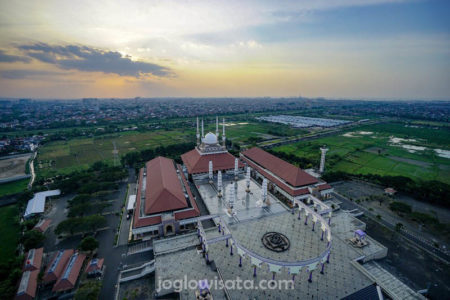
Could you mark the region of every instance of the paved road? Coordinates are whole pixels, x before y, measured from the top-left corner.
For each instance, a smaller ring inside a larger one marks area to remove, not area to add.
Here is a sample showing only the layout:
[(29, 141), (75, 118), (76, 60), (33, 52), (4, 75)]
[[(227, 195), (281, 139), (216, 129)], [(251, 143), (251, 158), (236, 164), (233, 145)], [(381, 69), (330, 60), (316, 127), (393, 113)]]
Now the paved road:
[(120, 228), (119, 236), (118, 238), (117, 245), (126, 245), (128, 242), (129, 235), (131, 222), (132, 220), (132, 215), (128, 220), (127, 217), (128, 211), (127, 213), (126, 209), (128, 205), (129, 197), (130, 195), (134, 195), (135, 193), (136, 184), (134, 183), (129, 183), (128, 191), (128, 195), (126, 201), (121, 223)]
[(30, 191), (35, 180), (36, 175), (35, 174), (34, 166), (34, 162), (36, 158), (37, 154), (37, 149), (33, 154), (33, 156), (29, 163), (30, 173), (31, 171), (31, 177), (30, 181), (28, 185), (28, 188)]
[[(450, 255), (433, 246), (433, 245), (419, 236), (413, 235), (406, 231), (400, 230), (400, 234), (415, 244), (429, 252), (433, 253), (435, 255), (439, 258), (443, 260), (448, 264), (450, 261)], [(341, 195), (334, 192), (332, 193), (335, 198), (339, 200), (343, 203), (342, 208), (347, 209), (358, 209), (364, 212), (367, 216), (372, 218), (377, 222), (392, 230), (395, 230), (395, 224), (390, 223), (383, 219), (377, 219), (370, 211), (363, 207), (351, 201), (345, 197)]]
[[(99, 232), (96, 237), (99, 241), (98, 257), (102, 257), (105, 259), (104, 263), (106, 267), (103, 282), (102, 288), (99, 299), (113, 299), (115, 294), (119, 271), (124, 265), (130, 265), (149, 261), (153, 259), (153, 252), (151, 251), (127, 256), (128, 249), (128, 245), (120, 245), (116, 247), (113, 246), (115, 236), (119, 222), (119, 216), (113, 214), (106, 217), (107, 218), (110, 229)], [(115, 198), (114, 209), (119, 212), (122, 207), (124, 198), (125, 198), (128, 183), (135, 183), (136, 180), (134, 170), (129, 169), (129, 174), (127, 182), (122, 183), (120, 186), (119, 192)]]

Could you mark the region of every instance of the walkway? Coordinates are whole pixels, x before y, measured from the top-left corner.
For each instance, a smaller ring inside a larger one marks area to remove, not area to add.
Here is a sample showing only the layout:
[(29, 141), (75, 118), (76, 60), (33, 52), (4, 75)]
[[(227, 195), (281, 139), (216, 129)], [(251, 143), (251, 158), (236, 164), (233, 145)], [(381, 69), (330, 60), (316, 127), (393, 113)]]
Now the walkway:
[(387, 271), (375, 262), (371, 261), (362, 265), (363, 268), (375, 278), (376, 282), (384, 291), (388, 292), (390, 296), (394, 298), (394, 300), (399, 299), (403, 300), (414, 299), (427, 299), (420, 294), (419, 294), (410, 288), (396, 277)]
[(155, 271), (155, 260), (153, 260), (149, 262), (142, 265), (141, 266), (128, 269), (121, 272), (120, 271), (119, 280), (120, 283), (128, 281), (137, 279), (145, 276)]
[(149, 241), (140, 242), (129, 246), (128, 248), (127, 255), (131, 255), (144, 252), (153, 250), (153, 240), (147, 240)]

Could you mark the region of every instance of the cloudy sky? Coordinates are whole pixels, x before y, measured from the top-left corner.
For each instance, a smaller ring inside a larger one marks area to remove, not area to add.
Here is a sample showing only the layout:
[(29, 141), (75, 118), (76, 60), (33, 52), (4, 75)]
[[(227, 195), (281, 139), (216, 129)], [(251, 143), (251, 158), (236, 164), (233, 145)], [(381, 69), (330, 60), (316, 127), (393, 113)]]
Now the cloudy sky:
[(444, 99), (450, 98), (450, 0), (319, 0), (273, 1), (259, 0), (155, 1), (151, 0), (39, 1), (0, 1), (0, 97), (22, 97), (43, 98), (191, 96), (195, 97), (274, 96), (294, 96), (348, 98)]

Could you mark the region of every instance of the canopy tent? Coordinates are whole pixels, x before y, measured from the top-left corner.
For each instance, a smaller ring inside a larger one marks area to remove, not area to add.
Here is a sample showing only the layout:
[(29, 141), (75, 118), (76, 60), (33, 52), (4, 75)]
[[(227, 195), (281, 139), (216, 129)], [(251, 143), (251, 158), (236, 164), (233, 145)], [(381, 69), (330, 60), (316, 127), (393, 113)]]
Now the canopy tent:
[(56, 196), (60, 195), (61, 194), (60, 190), (52, 190), (48, 191), (35, 193), (33, 198), (29, 200), (27, 206), (26, 210), (23, 217), (27, 218), (36, 214), (44, 213), (45, 209), (45, 202), (47, 197)]

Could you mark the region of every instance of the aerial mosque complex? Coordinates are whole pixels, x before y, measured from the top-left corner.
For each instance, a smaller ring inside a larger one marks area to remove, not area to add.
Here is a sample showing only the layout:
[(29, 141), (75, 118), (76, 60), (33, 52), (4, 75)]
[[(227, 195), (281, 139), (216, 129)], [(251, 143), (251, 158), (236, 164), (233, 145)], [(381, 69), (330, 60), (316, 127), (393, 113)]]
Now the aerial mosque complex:
[[(180, 157), (184, 165), (176, 165), (171, 159), (158, 157), (150, 161), (140, 171), (133, 219), (132, 232), (134, 239), (151, 239), (154, 256), (151, 266), (155, 273), (155, 286), (158, 282), (182, 280), (194, 280), (203, 284), (195, 290), (185, 287), (180, 291), (163, 287), (154, 293), (155, 298), (208, 299), (381, 299), (385, 296), (395, 299), (423, 299), (418, 294), (405, 286), (400, 291), (380, 283), (371, 275), (371, 269), (380, 267), (373, 261), (387, 256), (387, 248), (363, 232), (366, 225), (348, 212), (340, 210), (339, 201), (333, 198), (333, 188), (319, 177), (324, 167), (326, 150), (322, 150), (322, 158), (317, 177), (257, 147), (243, 150), (238, 159), (226, 150), (225, 119), (222, 124), (222, 145), (219, 141), (219, 121), (216, 117), (216, 133), (204, 133), (204, 121), (197, 118), (197, 146)], [(225, 284), (236, 279), (255, 282), (255, 287), (238, 289)], [(276, 279), (291, 283), (288, 289), (276, 286)], [(265, 288), (258, 288), (258, 282), (269, 281)], [(125, 270), (118, 281), (127, 281)], [(213, 284), (214, 280), (221, 282), (224, 286)]]

